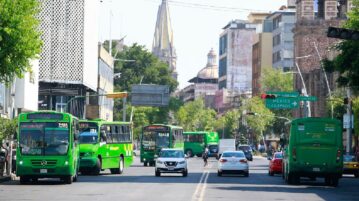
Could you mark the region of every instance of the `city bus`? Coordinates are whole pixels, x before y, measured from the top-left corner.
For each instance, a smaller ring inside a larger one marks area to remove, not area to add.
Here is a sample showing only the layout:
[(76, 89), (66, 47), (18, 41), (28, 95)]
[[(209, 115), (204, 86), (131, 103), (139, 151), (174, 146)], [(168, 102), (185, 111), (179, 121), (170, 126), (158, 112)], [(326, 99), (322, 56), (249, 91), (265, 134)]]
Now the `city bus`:
[(300, 181), (300, 177), (307, 177), (314, 179), (317, 177), (324, 177), (327, 185), (337, 186), (343, 170), (343, 143), (341, 122), (337, 119), (323, 118), (301, 118), (292, 121), (290, 125), (289, 143), (285, 148), (283, 162), (283, 172), (284, 170), (283, 178), (290, 184), (298, 184)]
[(218, 145), (219, 139), (218, 134), (217, 132), (197, 131), (192, 131), (190, 132), (185, 132), (183, 133), (184, 137), (184, 150), (186, 154), (190, 157), (194, 156), (195, 155), (199, 157), (201, 157), (202, 154), (206, 146), (209, 150), (209, 156), (216, 156), (218, 152)]
[(140, 160), (144, 163), (144, 167), (148, 165), (153, 166), (155, 165), (155, 155), (158, 155), (162, 148), (178, 148), (183, 149), (184, 145), (183, 138), (183, 128), (178, 126), (161, 124), (154, 124), (143, 127), (140, 139)]
[(79, 146), (77, 145), (78, 131), (78, 119), (70, 114), (51, 111), (38, 111), (40, 112), (21, 113), (18, 118), (18, 124), (16, 140), (18, 145), (16, 149), (16, 175), (20, 177), (20, 185), (30, 181), (37, 182), (39, 178), (59, 178), (67, 184), (71, 184), (73, 181), (77, 181), (79, 166)]
[(101, 170), (109, 169), (112, 174), (122, 174), (125, 167), (129, 167), (133, 161), (132, 124), (129, 122), (109, 122), (99, 119), (95, 120), (80, 120), (79, 126), (80, 134), (79, 140), (80, 146), (80, 170), (81, 174), (90, 174), (99, 175)]

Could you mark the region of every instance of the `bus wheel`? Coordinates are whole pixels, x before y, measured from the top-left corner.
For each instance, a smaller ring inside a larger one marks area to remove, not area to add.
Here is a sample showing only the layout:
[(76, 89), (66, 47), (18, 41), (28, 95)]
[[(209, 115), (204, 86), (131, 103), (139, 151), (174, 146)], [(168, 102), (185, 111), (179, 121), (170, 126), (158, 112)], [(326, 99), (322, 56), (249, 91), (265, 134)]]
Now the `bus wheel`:
[(144, 162), (144, 166), (148, 166), (148, 162)]
[(73, 182), (77, 182), (78, 178), (78, 169), (76, 169), (76, 172), (74, 177), (73, 178)]
[(122, 174), (124, 170), (124, 161), (123, 157), (120, 157), (119, 168), (119, 174)]
[(111, 174), (122, 174), (124, 168), (124, 164), (123, 159), (124, 158), (120, 157), (119, 164), (119, 168), (111, 168), (110, 170)]
[(72, 184), (73, 178), (73, 176), (65, 176), (63, 179), (64, 183), (67, 184)]
[(152, 162), (149, 162), (149, 166), (155, 166), (155, 162), (154, 161), (150, 161)]
[(186, 153), (188, 157), (193, 157), (193, 153), (192, 150), (188, 149), (187, 151), (186, 149)]
[(38, 178), (32, 178), (31, 181), (33, 183), (37, 183), (38, 182)]
[(99, 175), (101, 170), (101, 160), (98, 158), (95, 168), (94, 173), (95, 175)]
[(28, 178), (24, 176), (20, 176), (20, 184), (24, 184), (28, 182), (29, 182), (29, 178)]
[(355, 173), (354, 172), (354, 177), (357, 178), (359, 177), (359, 171)]

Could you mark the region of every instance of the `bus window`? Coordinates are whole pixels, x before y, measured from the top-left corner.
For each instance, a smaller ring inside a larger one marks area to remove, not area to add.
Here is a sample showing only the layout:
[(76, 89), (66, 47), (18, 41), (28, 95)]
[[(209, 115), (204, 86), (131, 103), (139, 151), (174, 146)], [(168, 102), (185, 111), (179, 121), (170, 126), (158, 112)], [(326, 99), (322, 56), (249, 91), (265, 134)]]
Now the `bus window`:
[(119, 140), (120, 136), (119, 135), (119, 131), (118, 126), (114, 125), (111, 126), (112, 142), (115, 143), (121, 141)]

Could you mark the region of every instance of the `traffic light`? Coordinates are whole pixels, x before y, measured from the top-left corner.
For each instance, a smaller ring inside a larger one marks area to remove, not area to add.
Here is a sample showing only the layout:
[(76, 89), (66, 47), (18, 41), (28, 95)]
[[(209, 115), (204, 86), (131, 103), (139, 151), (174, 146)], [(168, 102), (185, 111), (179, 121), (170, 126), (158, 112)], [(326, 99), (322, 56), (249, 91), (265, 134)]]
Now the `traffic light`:
[(273, 94), (261, 94), (261, 99), (276, 99), (277, 95)]
[(328, 27), (327, 36), (327, 37), (343, 39), (348, 40), (359, 40), (359, 31), (353, 30), (342, 28), (332, 27)]

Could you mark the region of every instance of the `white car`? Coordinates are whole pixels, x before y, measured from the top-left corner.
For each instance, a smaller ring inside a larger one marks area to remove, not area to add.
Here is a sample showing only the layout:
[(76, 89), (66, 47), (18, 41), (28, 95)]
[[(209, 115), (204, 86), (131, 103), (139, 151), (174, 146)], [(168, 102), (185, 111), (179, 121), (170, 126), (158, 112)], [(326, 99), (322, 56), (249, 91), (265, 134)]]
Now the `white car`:
[(223, 173), (227, 173), (242, 174), (246, 177), (250, 176), (249, 175), (249, 166), (247, 160), (243, 151), (225, 151), (221, 156), (218, 162), (218, 176), (222, 176)]
[(187, 158), (183, 150), (179, 149), (162, 149), (159, 154), (158, 158), (156, 159), (155, 170), (155, 175), (157, 176), (161, 176), (161, 173), (181, 173), (183, 177), (186, 177), (188, 173), (187, 164)]

